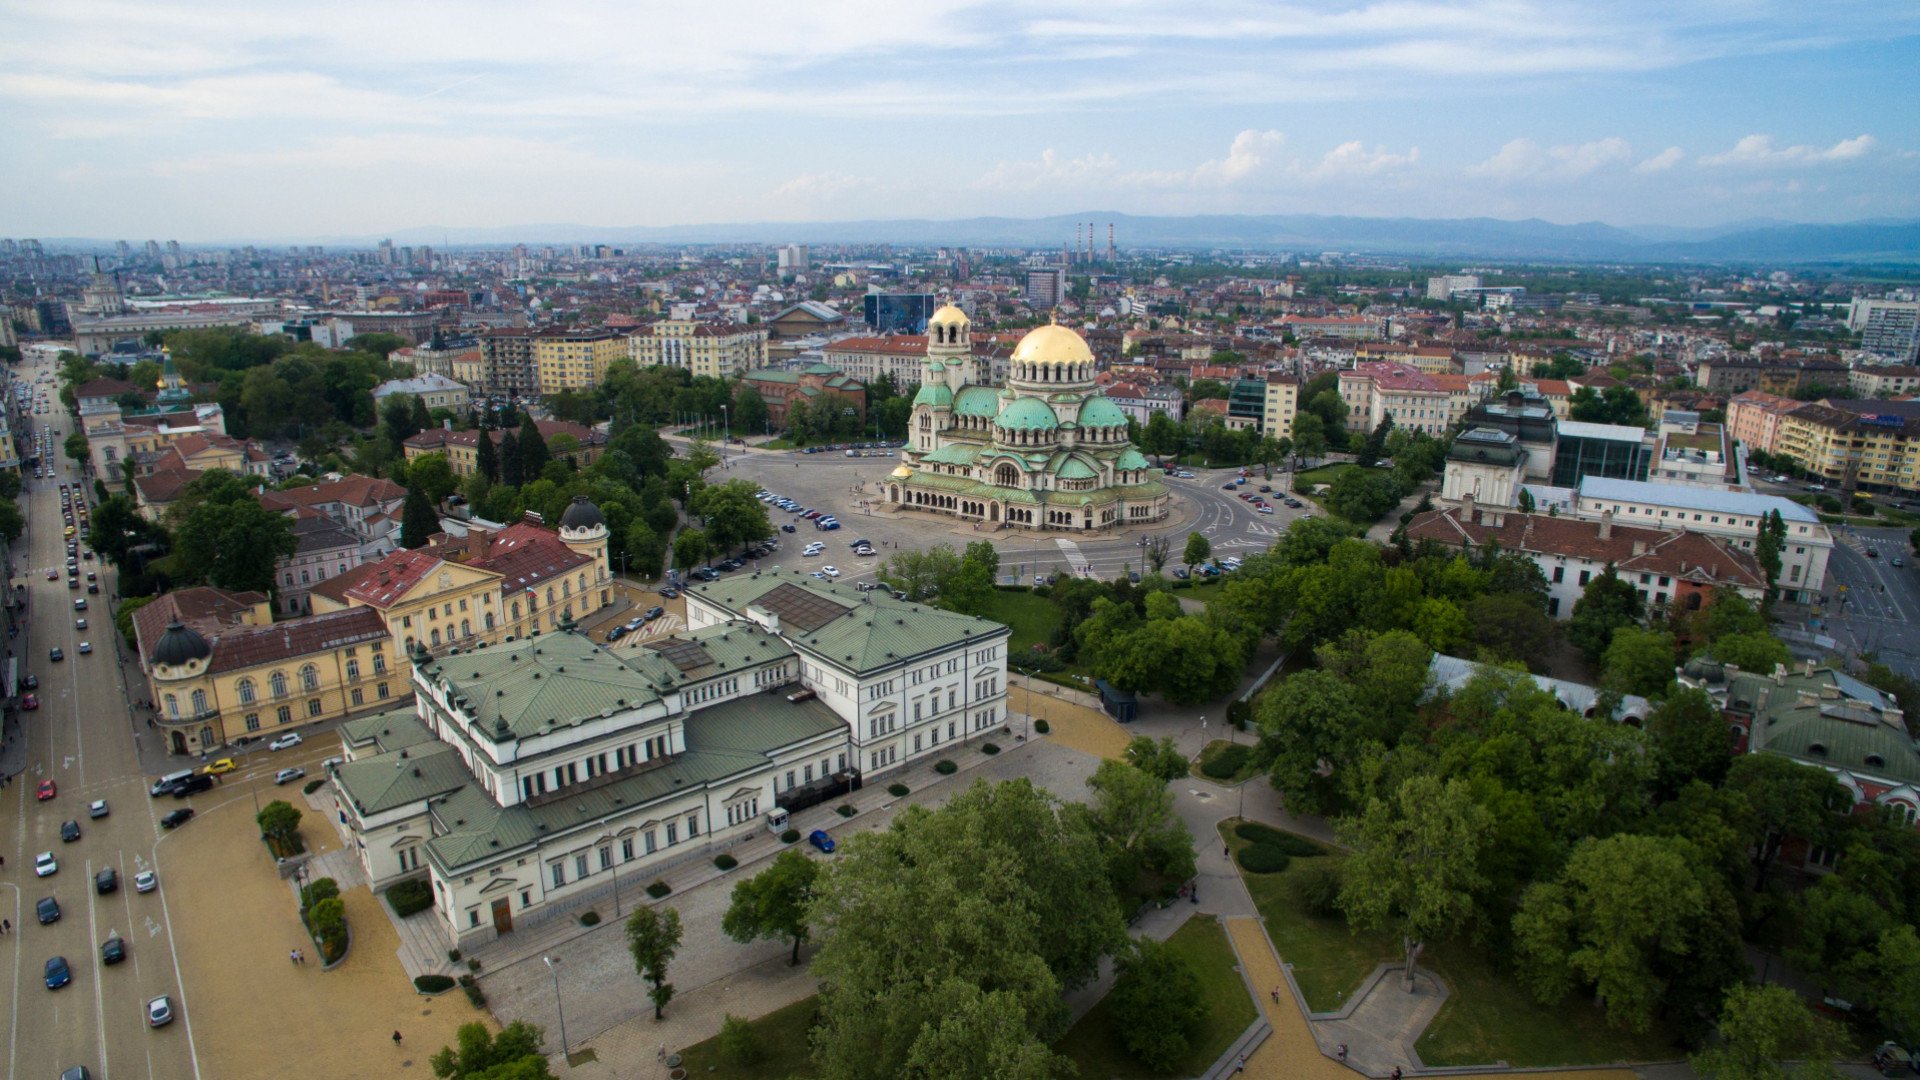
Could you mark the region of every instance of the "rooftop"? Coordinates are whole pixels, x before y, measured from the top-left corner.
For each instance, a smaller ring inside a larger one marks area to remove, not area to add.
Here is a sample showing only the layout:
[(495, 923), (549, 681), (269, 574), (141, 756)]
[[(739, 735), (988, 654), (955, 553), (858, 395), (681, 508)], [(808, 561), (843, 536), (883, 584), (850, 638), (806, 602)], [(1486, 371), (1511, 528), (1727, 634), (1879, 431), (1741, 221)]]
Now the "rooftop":
[(1781, 497), (1720, 490), (1703, 487), (1665, 484), (1588, 476), (1581, 479), (1578, 490), (1580, 499), (1643, 503), (1755, 517), (1778, 510), (1784, 521), (1817, 524), (1819, 520), (1815, 513), (1799, 503)]
[(846, 586), (824, 582), (798, 570), (766, 571), (693, 586), (687, 592), (740, 618), (761, 621), (777, 618), (781, 632), (794, 647), (855, 673), (883, 670), (918, 656), (974, 641), (998, 640), (1011, 632), (1004, 624), (897, 600), (880, 589), (863, 593)]

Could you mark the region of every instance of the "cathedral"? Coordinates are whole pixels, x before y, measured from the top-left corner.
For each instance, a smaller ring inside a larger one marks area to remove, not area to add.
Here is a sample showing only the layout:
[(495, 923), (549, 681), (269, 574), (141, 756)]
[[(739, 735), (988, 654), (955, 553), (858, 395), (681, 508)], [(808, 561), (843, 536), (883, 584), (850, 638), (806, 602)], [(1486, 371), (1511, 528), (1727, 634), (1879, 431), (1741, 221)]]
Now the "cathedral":
[(1066, 327), (1051, 324), (1031, 330), (1012, 351), (1007, 385), (998, 388), (989, 382), (989, 360), (973, 355), (967, 315), (949, 304), (933, 314), (928, 324), (927, 361), (913, 406), (904, 461), (886, 480), (886, 502), (901, 509), (932, 511), (997, 526), (1083, 532), (1158, 521), (1168, 514), (1169, 494), (1157, 471), (1128, 440), (1126, 417), (1095, 382), (1095, 360), (1083, 337)]

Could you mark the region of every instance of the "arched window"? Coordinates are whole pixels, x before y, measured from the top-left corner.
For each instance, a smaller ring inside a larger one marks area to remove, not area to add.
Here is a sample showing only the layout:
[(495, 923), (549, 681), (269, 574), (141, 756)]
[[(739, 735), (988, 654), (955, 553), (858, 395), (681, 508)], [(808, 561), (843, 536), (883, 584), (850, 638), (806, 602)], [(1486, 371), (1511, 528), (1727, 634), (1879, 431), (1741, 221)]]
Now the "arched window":
[(556, 601), (554, 588), (550, 585), (546, 591), (546, 601), (549, 606), (553, 605)]
[(311, 664), (306, 664), (299, 672), (303, 689), (310, 691), (318, 689), (319, 683), (317, 668)]
[(252, 704), (256, 699), (256, 686), (251, 678), (244, 678), (238, 681), (236, 688), (239, 700), (243, 704)]
[(167, 714), (170, 718), (178, 719), (179, 715), (179, 711), (176, 696), (171, 693), (164, 695), (164, 703)]
[(572, 581), (563, 581), (561, 584), (562, 593), (561, 594), (563, 599), (572, 597)]
[(441, 637), (440, 630), (436, 627), (431, 630), (430, 637), (430, 646), (437, 646), (441, 644)]
[(270, 687), (274, 698), (281, 698), (286, 696), (288, 691), (288, 682), (284, 672), (275, 671), (270, 677)]
[(191, 703), (193, 711), (196, 716), (208, 712), (208, 698), (204, 689), (195, 689), (191, 695)]
[(520, 619), (521, 615), (520, 604), (516, 601), (511, 606), (511, 618), (516, 621)]
[(995, 469), (995, 482), (1000, 486), (1012, 487), (1019, 484), (1019, 473), (1016, 467), (1010, 463), (1003, 463)]
[(461, 619), (461, 632), (462, 636), (471, 636), (472, 633), (469, 620)]
[(495, 620), (492, 612), (486, 612), (483, 617), (484, 623), (484, 628), (489, 631), (493, 630), (495, 625)]

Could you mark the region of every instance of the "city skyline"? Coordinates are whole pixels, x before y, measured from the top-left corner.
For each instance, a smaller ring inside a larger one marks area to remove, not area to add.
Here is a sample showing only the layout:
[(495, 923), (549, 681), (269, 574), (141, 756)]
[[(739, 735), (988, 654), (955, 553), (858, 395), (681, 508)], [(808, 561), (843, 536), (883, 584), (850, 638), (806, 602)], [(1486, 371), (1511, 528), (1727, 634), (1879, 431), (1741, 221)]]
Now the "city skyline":
[(0, 234), (76, 237), (311, 238), (427, 228), (492, 228), (560, 221), (605, 227), (1063, 214), (1101, 205), (1126, 214), (1313, 214), (1702, 226), (1760, 218), (1821, 222), (1920, 216), (1920, 122), (1906, 106), (1920, 11), (1854, 2), (1824, 10), (1817, 24), (1783, 4), (1608, 5), (1603, 9), (1514, 1), (1366, 5), (1054, 5), (1040, 15), (993, 3), (604, 11), (580, 5), (347, 5), (322, 23), (299, 13), (230, 5), (79, 3), (10, 11), (0, 125), (14, 151), (0, 170), (14, 196), (0, 220)]

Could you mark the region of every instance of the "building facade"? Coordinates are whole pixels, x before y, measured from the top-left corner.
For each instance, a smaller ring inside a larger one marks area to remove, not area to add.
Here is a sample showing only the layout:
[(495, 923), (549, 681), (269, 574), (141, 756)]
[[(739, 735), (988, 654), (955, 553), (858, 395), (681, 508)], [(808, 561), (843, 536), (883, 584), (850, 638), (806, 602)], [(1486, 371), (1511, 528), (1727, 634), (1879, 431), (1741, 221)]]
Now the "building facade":
[(438, 374), (422, 374), (410, 378), (390, 380), (374, 388), (372, 392), (377, 417), (389, 397), (398, 396), (420, 401), (429, 411), (443, 409), (456, 414), (465, 414), (470, 398), (467, 386), (447, 376)]
[(604, 383), (609, 366), (614, 360), (627, 357), (629, 351), (626, 337), (613, 330), (604, 328), (546, 329), (532, 339), (532, 354), (538, 393), (548, 395), (567, 390), (590, 391)]
[(1011, 354), (1011, 379), (999, 388), (983, 379), (985, 362), (973, 354), (966, 314), (950, 304), (932, 318), (920, 389), (915, 396), (903, 462), (885, 482), (886, 502), (892, 508), (930, 511), (983, 522), (1031, 529), (1085, 531), (1156, 521), (1166, 517), (1171, 499), (1157, 472), (1128, 440), (1127, 418), (1096, 385), (1093, 355), (1080, 335), (1062, 326), (1043, 326), (1028, 333)]
[(1691, 486), (1591, 477), (1582, 480), (1576, 493), (1574, 511), (1577, 516), (1597, 520), (1608, 514), (1618, 524), (1648, 526), (1665, 530), (1685, 529), (1727, 540), (1733, 549), (1750, 554), (1755, 550), (1760, 518), (1778, 511), (1788, 532), (1781, 552), (1782, 570), (1775, 587), (1792, 603), (1812, 603), (1821, 595), (1834, 542), (1831, 532), (1810, 509), (1785, 498)]
[(654, 323), (629, 337), (630, 356), (641, 366), (664, 366), (684, 368), (697, 377), (730, 378), (767, 365), (768, 330), (762, 326), (742, 324), (715, 324), (690, 320), (667, 319)]

